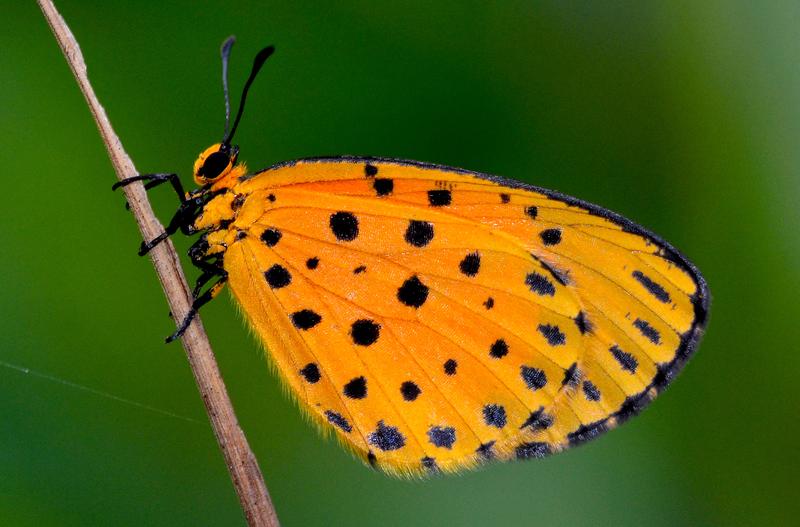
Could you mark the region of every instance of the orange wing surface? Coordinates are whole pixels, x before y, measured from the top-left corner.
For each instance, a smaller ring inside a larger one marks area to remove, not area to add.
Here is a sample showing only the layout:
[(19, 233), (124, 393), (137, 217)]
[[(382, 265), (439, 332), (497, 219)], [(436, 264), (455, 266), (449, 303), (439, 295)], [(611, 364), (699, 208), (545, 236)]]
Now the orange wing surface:
[(456, 471), (491, 459), (539, 458), (591, 439), (637, 413), (676, 376), (697, 345), (705, 323), (710, 295), (698, 270), (666, 242), (616, 214), (565, 195), (497, 177), (434, 165), (386, 159), (345, 157), (299, 160), (241, 177), (206, 204), (196, 226), (208, 228), (208, 252), (222, 254), (231, 290), (275, 365), (304, 410), (331, 430), (361, 458), (390, 473), (417, 474), (429, 471)]

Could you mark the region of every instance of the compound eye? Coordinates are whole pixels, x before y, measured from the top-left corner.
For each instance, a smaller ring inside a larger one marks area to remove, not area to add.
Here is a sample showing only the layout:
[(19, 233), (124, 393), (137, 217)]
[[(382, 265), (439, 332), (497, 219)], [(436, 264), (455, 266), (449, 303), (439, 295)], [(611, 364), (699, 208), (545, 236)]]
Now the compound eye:
[(198, 175), (208, 180), (213, 180), (220, 176), (230, 163), (230, 158), (228, 154), (220, 150), (209, 155), (205, 160), (203, 165), (198, 172)]

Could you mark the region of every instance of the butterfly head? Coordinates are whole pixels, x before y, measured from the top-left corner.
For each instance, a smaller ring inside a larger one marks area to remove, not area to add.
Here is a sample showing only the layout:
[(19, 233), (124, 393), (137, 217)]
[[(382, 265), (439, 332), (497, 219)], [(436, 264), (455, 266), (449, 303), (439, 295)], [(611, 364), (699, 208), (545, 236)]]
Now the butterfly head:
[(223, 44), (221, 48), (223, 81), (226, 114), (224, 136), (221, 142), (213, 145), (203, 151), (195, 162), (193, 171), (195, 183), (204, 186), (214, 183), (235, 172), (244, 172), (243, 167), (237, 165), (239, 146), (230, 144), (241, 119), (247, 95), (250, 87), (264, 63), (274, 52), (274, 46), (268, 46), (257, 53), (249, 76), (244, 86), (237, 114), (232, 127), (230, 125), (230, 107), (227, 72), (230, 53), (235, 41), (235, 37), (229, 37)]
[(232, 172), (236, 165), (238, 156), (238, 146), (234, 145), (227, 145), (223, 143), (218, 143), (209, 147), (199, 155), (194, 164), (194, 179), (196, 184), (203, 186), (216, 182)]

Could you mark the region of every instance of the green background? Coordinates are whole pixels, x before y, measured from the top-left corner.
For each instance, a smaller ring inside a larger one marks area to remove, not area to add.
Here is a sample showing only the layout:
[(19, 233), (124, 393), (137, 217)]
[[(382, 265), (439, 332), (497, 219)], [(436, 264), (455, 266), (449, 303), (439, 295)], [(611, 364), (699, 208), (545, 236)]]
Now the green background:
[[(57, 3), (82, 46), (96, 91), (139, 171), (180, 171), (186, 184), (196, 153), (221, 137), (223, 123), (218, 46), (231, 32), (238, 35), (231, 71), (237, 93), (256, 50), (272, 42), (279, 49), (256, 84), (238, 138), (243, 158), (255, 169), (289, 158), (348, 153), (411, 158), (519, 178), (606, 206), (656, 231), (688, 255), (706, 275), (714, 297), (707, 337), (680, 379), (638, 419), (580, 448), (541, 461), (492, 465), (478, 472), (423, 481), (398, 481), (371, 471), (314, 430), (285, 396), (225, 295), (206, 309), (203, 317), (238, 413), (284, 525), (787, 525), (798, 519), (798, 424), (800, 242), (798, 210), (800, 151), (800, 6), (795, 2), (428, 2), (122, 2), (62, 0)], [(18, 526), (71, 525), (241, 525), (242, 516), (180, 345), (161, 344), (173, 328), (150, 262), (135, 255), (140, 236), (120, 194), (110, 193), (114, 175), (89, 113), (47, 25), (33, 2), (7, 2), (0, 25), (0, 116), (2, 140), (0, 364), (0, 524)], [(8, 363), (185, 416), (197, 422), (171, 417), (8, 367)], [(175, 208), (174, 196), (166, 189), (151, 193), (155, 209), (166, 220)], [(190, 242), (176, 238), (182, 253)]]

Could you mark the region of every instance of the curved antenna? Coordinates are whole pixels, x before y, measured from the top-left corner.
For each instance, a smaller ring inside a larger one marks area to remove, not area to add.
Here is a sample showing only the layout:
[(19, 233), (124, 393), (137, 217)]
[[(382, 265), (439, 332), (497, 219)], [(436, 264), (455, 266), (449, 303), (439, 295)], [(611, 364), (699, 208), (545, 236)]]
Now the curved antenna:
[(274, 46), (268, 46), (257, 53), (249, 76), (244, 86), (237, 114), (230, 132), (227, 132), (226, 126), (226, 134), (222, 142), (222, 146), (229, 146), (232, 138), (241, 119), (246, 99), (249, 89), (264, 63), (275, 51)]
[(228, 81), (228, 64), (231, 50), (235, 41), (235, 36), (229, 36), (223, 43), (220, 50), (222, 62), (222, 77), (225, 106), (225, 129), (224, 136), (228, 135), (230, 119), (230, 107)]

